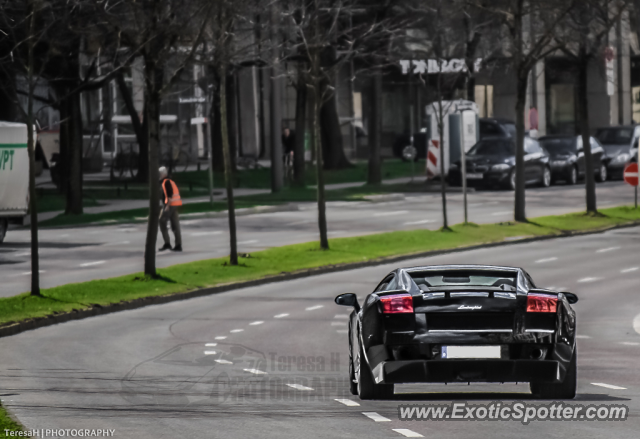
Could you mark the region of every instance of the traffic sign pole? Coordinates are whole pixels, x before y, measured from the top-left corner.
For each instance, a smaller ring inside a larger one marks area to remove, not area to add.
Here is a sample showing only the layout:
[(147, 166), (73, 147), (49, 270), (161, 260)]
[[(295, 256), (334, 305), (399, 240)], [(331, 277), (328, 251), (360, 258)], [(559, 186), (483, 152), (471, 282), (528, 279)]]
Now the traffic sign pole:
[(638, 209), (638, 192), (639, 178), (638, 163), (630, 163), (625, 167), (623, 175), (625, 182), (630, 185), (634, 186), (635, 192), (634, 190), (635, 196), (635, 208)]

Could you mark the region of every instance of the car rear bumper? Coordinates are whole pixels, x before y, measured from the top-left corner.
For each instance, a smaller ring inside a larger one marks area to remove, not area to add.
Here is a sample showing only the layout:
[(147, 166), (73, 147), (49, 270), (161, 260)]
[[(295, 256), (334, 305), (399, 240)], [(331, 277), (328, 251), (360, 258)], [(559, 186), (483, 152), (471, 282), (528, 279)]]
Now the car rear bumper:
[(479, 382), (558, 382), (560, 378), (560, 362), (552, 360), (486, 360), (426, 360), (388, 361), (382, 362), (373, 369), (373, 374), (376, 382), (389, 384), (412, 383)]

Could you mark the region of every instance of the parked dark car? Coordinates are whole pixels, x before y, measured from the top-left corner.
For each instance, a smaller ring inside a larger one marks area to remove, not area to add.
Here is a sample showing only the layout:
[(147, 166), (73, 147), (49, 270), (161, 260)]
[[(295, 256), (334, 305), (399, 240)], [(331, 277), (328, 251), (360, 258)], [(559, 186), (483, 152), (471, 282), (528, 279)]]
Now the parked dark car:
[(640, 126), (633, 126), (622, 126), (603, 128), (598, 129), (595, 135), (604, 149), (604, 160), (607, 166), (609, 178), (614, 179), (622, 179), (624, 168), (631, 158), (631, 149), (633, 145), (634, 139), (637, 139), (640, 132)]
[[(550, 155), (550, 164), (553, 181), (562, 180), (567, 184), (572, 185), (577, 183), (578, 179), (584, 177), (586, 173), (586, 164), (581, 136), (561, 135), (552, 135), (543, 137), (539, 140), (541, 145)], [(607, 167), (604, 161), (604, 151), (600, 144), (594, 137), (590, 137), (590, 142), (596, 181), (603, 182), (607, 180)]]
[[(466, 162), (467, 184), (471, 186), (498, 186), (513, 190), (515, 189), (515, 143), (511, 137), (492, 137), (481, 140), (469, 150), (466, 156)], [(538, 184), (544, 187), (551, 186), (551, 177), (550, 160), (549, 155), (536, 139), (525, 137), (525, 178), (526, 184)], [(448, 176), (449, 184), (453, 186), (460, 186), (462, 181), (461, 174), (461, 163), (460, 159), (451, 165)]]
[(355, 294), (347, 293), (335, 297), (336, 304), (352, 307), (348, 330), (350, 392), (364, 400), (394, 398), (395, 384), (412, 383), (529, 382), (533, 397), (548, 399), (571, 399), (575, 397), (577, 386), (576, 313), (571, 305), (579, 300), (573, 293), (537, 288), (529, 274), (521, 268), (475, 265), (449, 265), (401, 268), (389, 273), (360, 305)]
[(481, 140), (488, 137), (507, 137), (516, 138), (516, 132), (515, 123), (511, 120), (499, 118), (479, 118), (479, 139)]

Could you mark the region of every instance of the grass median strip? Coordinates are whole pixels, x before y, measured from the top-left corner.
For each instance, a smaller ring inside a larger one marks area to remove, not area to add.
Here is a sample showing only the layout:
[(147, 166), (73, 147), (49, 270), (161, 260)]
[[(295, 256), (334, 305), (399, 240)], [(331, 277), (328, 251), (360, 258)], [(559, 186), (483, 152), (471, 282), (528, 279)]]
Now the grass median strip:
[(0, 438), (4, 438), (11, 437), (5, 434), (6, 431), (23, 431), (22, 426), (12, 420), (9, 416), (5, 409), (4, 409), (0, 403)]
[(229, 266), (227, 258), (210, 259), (177, 265), (159, 270), (160, 278), (150, 279), (138, 274), (61, 286), (41, 291), (44, 297), (34, 297), (26, 294), (0, 299), (0, 325), (13, 322), (86, 308), (94, 304), (105, 305), (140, 298), (184, 292), (210, 286), (257, 279), (276, 274), (339, 264), (359, 262), (393, 256), (466, 247), (486, 243), (492, 243), (545, 235), (562, 235), (569, 231), (595, 230), (640, 220), (640, 210), (624, 207), (606, 209), (598, 216), (585, 215), (581, 213), (537, 218), (530, 223), (506, 223), (479, 225), (473, 224), (453, 226), (451, 231), (412, 230), (334, 239), (330, 241), (331, 250), (320, 251), (316, 242), (277, 247), (243, 256), (238, 266)]

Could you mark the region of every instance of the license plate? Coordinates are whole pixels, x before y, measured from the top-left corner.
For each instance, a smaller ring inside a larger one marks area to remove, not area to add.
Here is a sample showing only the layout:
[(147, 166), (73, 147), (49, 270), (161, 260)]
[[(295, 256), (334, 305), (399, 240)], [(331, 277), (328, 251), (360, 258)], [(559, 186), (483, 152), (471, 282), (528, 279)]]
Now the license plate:
[(467, 179), (483, 179), (483, 174), (481, 173), (467, 173)]
[(455, 358), (464, 359), (501, 358), (501, 351), (500, 346), (443, 346), (441, 358), (446, 359), (453, 359)]

